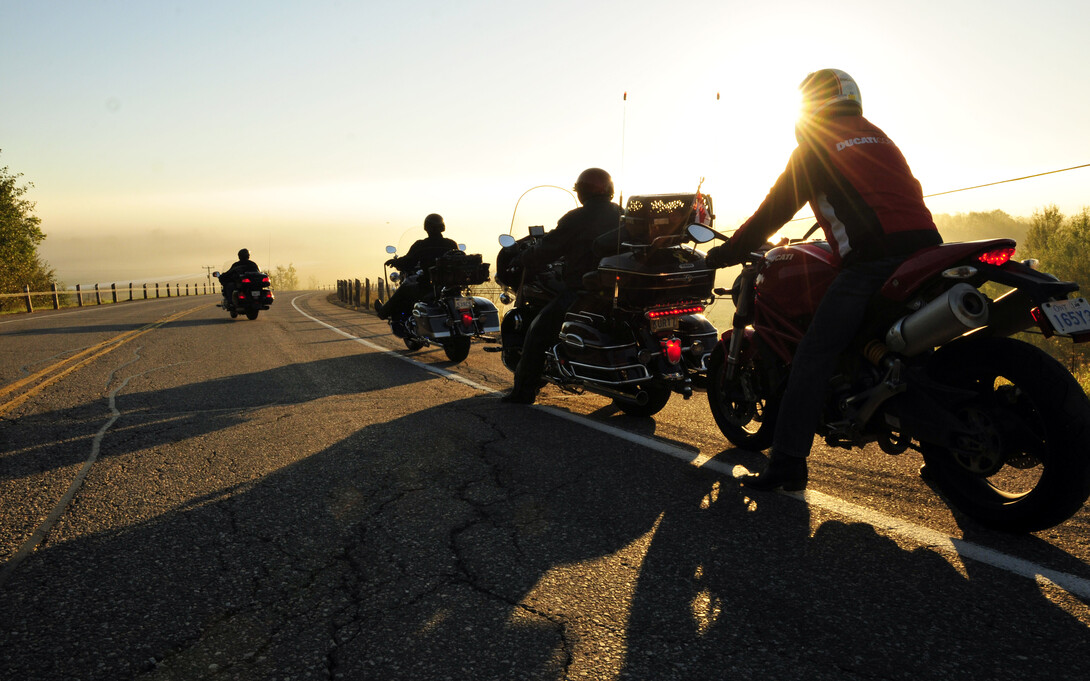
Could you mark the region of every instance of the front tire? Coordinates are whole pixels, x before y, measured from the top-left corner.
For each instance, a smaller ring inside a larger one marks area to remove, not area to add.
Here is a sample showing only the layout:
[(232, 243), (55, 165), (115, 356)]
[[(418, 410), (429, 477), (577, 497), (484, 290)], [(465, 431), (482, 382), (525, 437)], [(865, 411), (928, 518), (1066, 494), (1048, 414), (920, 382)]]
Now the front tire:
[[(760, 387), (764, 382), (759, 380), (758, 369), (752, 359), (754, 355), (750, 348), (744, 347), (741, 356), (746, 358), (735, 369), (734, 376), (728, 380), (726, 376), (725, 349), (721, 347), (713, 354), (709, 364), (707, 394), (711, 411), (716, 424), (729, 441), (737, 447), (751, 451), (760, 452), (771, 446), (778, 412), (779, 395), (768, 396)], [(748, 339), (743, 342), (747, 345), (752, 342)]]
[(953, 386), (975, 392), (976, 396), (958, 405), (955, 415), (972, 435), (962, 436), (954, 448), (923, 442), (921, 447), (928, 470), (933, 472), (935, 485), (953, 506), (986, 527), (1017, 533), (1038, 531), (1057, 525), (1075, 514), (1090, 495), (1090, 400), (1068, 371), (1052, 357), (1032, 345), (1009, 338), (984, 338), (953, 343), (939, 350), (929, 362), (928, 371), (933, 378)]

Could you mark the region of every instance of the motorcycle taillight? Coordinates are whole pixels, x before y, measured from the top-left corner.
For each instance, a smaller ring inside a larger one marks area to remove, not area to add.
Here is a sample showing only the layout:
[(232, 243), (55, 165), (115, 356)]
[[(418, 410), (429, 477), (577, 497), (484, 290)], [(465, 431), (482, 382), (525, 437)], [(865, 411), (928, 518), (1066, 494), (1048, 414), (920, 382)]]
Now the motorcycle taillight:
[(671, 338), (662, 341), (663, 351), (667, 360), (672, 364), (680, 364), (682, 352), (681, 341), (676, 338)]
[(474, 322), (473, 314), (469, 311), (464, 311), (461, 315), (461, 319), (463, 326), (468, 327), (472, 327)]
[(1009, 247), (985, 252), (978, 256), (978, 260), (984, 263), (997, 266), (1003, 265), (1011, 259), (1015, 251), (1015, 247)]

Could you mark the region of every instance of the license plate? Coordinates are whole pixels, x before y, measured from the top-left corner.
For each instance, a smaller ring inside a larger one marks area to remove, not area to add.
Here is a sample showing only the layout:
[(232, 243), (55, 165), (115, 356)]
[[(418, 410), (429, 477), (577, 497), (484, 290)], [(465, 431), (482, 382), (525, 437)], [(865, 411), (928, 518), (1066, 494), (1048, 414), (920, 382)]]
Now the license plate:
[(650, 327), (652, 332), (668, 331), (677, 330), (679, 323), (679, 318), (676, 316), (666, 316), (649, 320), (650, 322)]
[(1040, 307), (1051, 323), (1057, 334), (1066, 335), (1072, 335), (1090, 332), (1090, 305), (1085, 298), (1073, 299), (1043, 303)]
[(254, 290), (252, 291), (251, 292), (251, 297), (260, 297), (262, 291), (258, 290)]
[(472, 301), (470, 298), (462, 297), (453, 298), (453, 303), (456, 309), (461, 310), (467, 310), (472, 308)]

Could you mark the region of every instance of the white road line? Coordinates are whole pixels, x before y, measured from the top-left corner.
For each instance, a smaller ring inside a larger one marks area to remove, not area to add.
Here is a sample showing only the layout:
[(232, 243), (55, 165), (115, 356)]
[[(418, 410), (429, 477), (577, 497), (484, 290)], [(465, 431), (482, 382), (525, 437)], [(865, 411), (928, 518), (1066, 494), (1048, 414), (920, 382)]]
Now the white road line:
[[(1090, 598), (1090, 580), (1066, 573), (1048, 569), (1038, 564), (881, 513), (816, 491), (809, 490), (803, 493), (778, 492), (816, 507), (866, 523), (888, 534), (910, 539), (938, 552), (974, 560), (1035, 581), (1047, 581), (1080, 598)], [(715, 460), (699, 452), (640, 435), (569, 412), (543, 405), (529, 405), (534, 408), (635, 444), (682, 460), (693, 466), (707, 468), (732, 477), (739, 477), (738, 468)], [(492, 394), (498, 391), (460, 376), (452, 372), (429, 365), (353, 335), (303, 312), (295, 303), (298, 298), (292, 300), (293, 307), (305, 317), (345, 337), (449, 379)]]

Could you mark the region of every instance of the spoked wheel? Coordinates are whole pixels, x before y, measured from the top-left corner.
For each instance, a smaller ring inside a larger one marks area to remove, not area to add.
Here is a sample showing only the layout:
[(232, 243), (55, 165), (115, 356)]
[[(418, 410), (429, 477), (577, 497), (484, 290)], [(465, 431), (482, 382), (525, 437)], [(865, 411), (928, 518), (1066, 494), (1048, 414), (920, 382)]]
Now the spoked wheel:
[[(721, 431), (731, 443), (740, 448), (752, 451), (762, 451), (771, 446), (778, 409), (778, 394), (772, 397), (760, 393), (756, 366), (751, 359), (738, 365), (731, 379), (727, 380), (725, 354), (717, 351), (712, 357), (708, 371), (709, 378), (707, 395), (713, 418)], [(743, 352), (741, 356), (751, 356), (753, 353)]]
[(1090, 400), (1067, 370), (1042, 350), (1010, 338), (985, 338), (952, 344), (937, 351), (927, 367), (932, 378), (976, 394), (957, 407), (955, 414), (965, 431), (953, 438), (953, 447), (921, 443), (924, 459), (936, 485), (953, 506), (987, 527), (1012, 532), (1032, 532), (1058, 525), (1079, 510), (1090, 494)]
[(613, 399), (614, 406), (628, 415), (638, 417), (650, 417), (662, 410), (668, 402), (672, 392), (669, 388), (662, 386), (649, 386), (639, 386), (648, 396), (647, 402), (641, 405), (637, 401), (618, 398)]
[(454, 336), (446, 341), (443, 345), (444, 352), (450, 361), (456, 363), (464, 361), (467, 357), (469, 353), (471, 344), (471, 338), (467, 336)]

